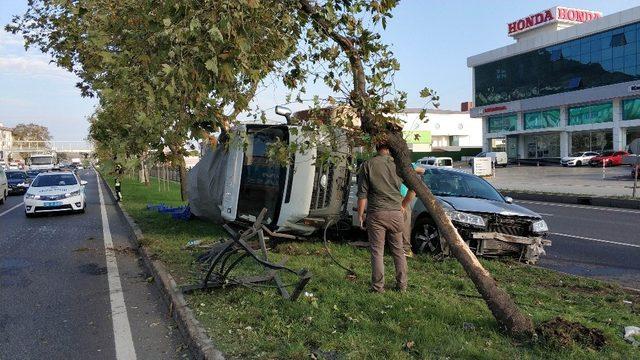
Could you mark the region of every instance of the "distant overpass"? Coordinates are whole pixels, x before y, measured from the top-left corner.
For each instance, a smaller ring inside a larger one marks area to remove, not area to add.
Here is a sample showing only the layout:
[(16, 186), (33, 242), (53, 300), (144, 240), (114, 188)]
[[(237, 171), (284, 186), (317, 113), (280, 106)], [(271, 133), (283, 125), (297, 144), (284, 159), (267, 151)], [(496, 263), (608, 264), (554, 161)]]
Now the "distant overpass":
[(12, 147), (1, 149), (7, 153), (46, 153), (50, 152), (61, 153), (93, 153), (94, 151), (93, 144), (87, 141), (13, 141)]

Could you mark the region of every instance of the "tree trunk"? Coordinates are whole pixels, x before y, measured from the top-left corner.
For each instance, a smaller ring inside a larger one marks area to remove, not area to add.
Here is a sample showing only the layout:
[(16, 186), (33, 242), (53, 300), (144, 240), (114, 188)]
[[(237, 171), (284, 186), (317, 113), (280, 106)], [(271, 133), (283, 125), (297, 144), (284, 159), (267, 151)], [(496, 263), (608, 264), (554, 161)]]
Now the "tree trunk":
[(507, 293), (499, 287), (488, 271), (483, 267), (462, 239), (442, 208), (426, 185), (415, 173), (410, 164), (409, 150), (405, 141), (402, 136), (400, 129), (391, 130), (386, 128), (386, 124), (375, 123), (375, 117), (370, 108), (370, 97), (367, 91), (366, 74), (361, 56), (361, 51), (354, 43), (357, 39), (347, 37), (336, 31), (335, 27), (319, 14), (317, 5), (307, 0), (298, 0), (301, 11), (312, 18), (315, 25), (337, 44), (349, 59), (353, 81), (353, 90), (349, 95), (351, 103), (358, 111), (362, 122), (362, 130), (370, 134), (375, 134), (386, 129), (388, 144), (395, 161), (399, 174), (408, 188), (414, 190), (417, 196), (424, 204), (436, 223), (440, 232), (447, 242), (453, 254), (461, 264), (481, 295), (500, 326), (504, 327), (514, 337), (531, 338), (533, 334), (533, 324), (530, 318), (521, 313), (515, 303)]
[(500, 289), (490, 274), (482, 265), (461, 237), (435, 197), (424, 183), (415, 173), (410, 163), (409, 150), (400, 132), (388, 134), (388, 144), (398, 170), (406, 185), (416, 192), (417, 197), (421, 200), (437, 225), (440, 232), (447, 242), (453, 255), (461, 264), (483, 298), (492, 313), (501, 326), (517, 337), (530, 337), (533, 333), (533, 324), (530, 318), (521, 313), (516, 304), (504, 290)]
[(183, 157), (179, 161), (179, 173), (180, 181), (181, 197), (182, 201), (187, 201), (188, 197), (187, 190), (187, 175), (186, 164)]

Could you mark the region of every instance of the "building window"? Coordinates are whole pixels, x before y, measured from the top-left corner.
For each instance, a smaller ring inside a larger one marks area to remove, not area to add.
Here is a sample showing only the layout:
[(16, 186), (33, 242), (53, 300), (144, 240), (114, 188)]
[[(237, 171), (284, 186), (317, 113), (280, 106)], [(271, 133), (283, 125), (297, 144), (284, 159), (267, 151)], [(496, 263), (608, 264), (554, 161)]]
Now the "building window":
[(631, 120), (640, 119), (640, 98), (635, 99), (628, 99), (623, 101), (623, 120)]
[(560, 119), (560, 109), (553, 109), (551, 110), (540, 111), (525, 113), (524, 116), (524, 130), (558, 127)]
[(601, 123), (613, 121), (613, 117), (612, 102), (599, 104), (569, 108), (569, 118), (568, 125), (579, 125)]
[(613, 136), (612, 130), (600, 130), (596, 131), (587, 131), (571, 133), (571, 153), (583, 152), (587, 151), (602, 152), (613, 148)]
[(488, 127), (489, 133), (501, 132), (510, 131), (515, 131), (517, 128), (517, 114), (509, 114), (507, 115), (502, 115), (492, 116), (488, 118)]
[(619, 33), (621, 34), (616, 34), (612, 35), (610, 43), (610, 46), (613, 47), (623, 46), (627, 44), (626, 38), (624, 33)]
[(526, 155), (527, 158), (535, 159), (536, 158), (556, 158), (560, 157), (560, 137), (559, 133), (552, 133), (554, 134), (534, 135), (528, 135), (524, 136), (524, 140)]
[(580, 38), (477, 66), (473, 69), (475, 80), (475, 102), (477, 106), (483, 106), (584, 89), (632, 81), (640, 80), (640, 51), (639, 22)]

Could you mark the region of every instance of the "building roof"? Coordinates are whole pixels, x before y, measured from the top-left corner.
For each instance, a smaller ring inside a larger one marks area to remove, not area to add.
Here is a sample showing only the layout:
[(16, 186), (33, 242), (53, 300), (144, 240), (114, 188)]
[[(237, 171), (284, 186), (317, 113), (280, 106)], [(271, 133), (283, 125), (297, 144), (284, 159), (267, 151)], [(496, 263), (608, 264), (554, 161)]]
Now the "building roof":
[[(458, 111), (454, 110), (436, 109), (427, 109), (426, 112), (428, 114), (469, 114), (469, 111)], [(419, 113), (424, 109), (420, 108), (407, 108), (403, 110), (403, 113), (411, 114), (412, 113)]]
[(523, 53), (572, 40), (621, 26), (637, 22), (640, 18), (640, 6), (622, 11), (556, 31), (541, 33), (537, 36), (533, 36), (529, 38), (523, 39), (515, 43), (476, 55), (467, 58), (467, 67), (473, 67)]

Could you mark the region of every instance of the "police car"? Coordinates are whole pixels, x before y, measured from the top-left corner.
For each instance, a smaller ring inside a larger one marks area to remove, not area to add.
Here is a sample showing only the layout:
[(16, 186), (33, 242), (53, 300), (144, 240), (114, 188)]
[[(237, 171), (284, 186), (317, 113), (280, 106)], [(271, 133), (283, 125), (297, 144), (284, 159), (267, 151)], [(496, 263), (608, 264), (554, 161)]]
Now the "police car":
[(85, 199), (84, 186), (87, 182), (78, 178), (73, 172), (49, 172), (39, 174), (33, 181), (29, 189), (24, 196), (25, 214), (29, 217), (40, 213), (69, 211), (78, 212), (84, 212), (86, 204)]

